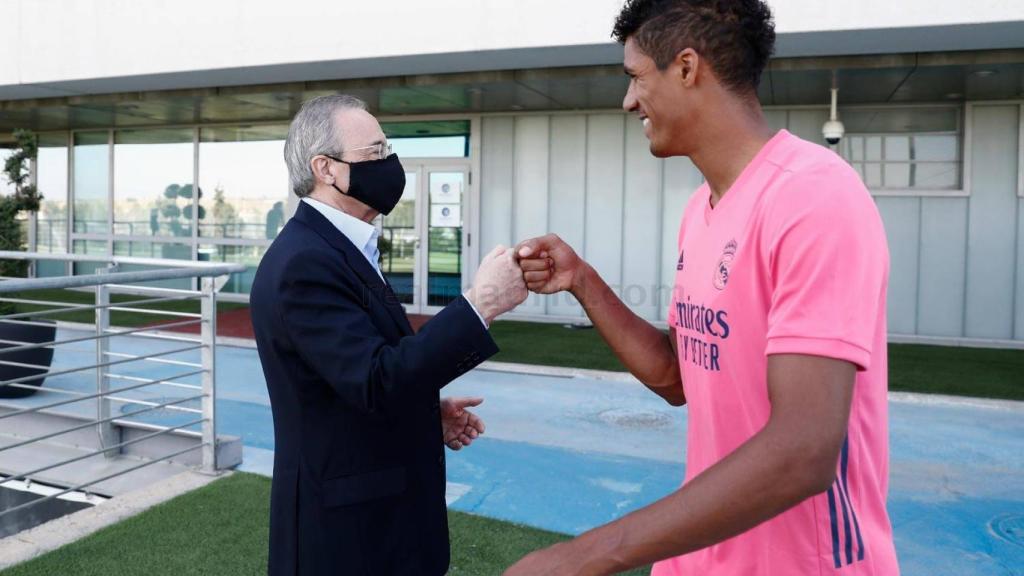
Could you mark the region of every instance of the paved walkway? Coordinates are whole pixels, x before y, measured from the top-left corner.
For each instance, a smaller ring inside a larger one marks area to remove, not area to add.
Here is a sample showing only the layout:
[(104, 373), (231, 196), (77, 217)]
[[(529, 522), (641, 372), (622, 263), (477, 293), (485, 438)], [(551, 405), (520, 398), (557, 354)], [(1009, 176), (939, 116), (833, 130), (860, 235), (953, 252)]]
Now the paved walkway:
[[(672, 408), (623, 375), (587, 375), (529, 374), (477, 369), (447, 387), (446, 395), (483, 395), (487, 400), (477, 411), (487, 422), (488, 432), (478, 443), (449, 457), (449, 501), (454, 509), (574, 534), (616, 518), (665, 495), (679, 486), (684, 473), (686, 409)], [(890, 506), (903, 573), (910, 576), (945, 574), (964, 576), (1022, 576), (1024, 566), (1024, 404), (896, 394), (891, 395), (891, 483)], [(274, 443), (268, 397), (255, 349), (223, 346), (218, 349), (218, 413), (220, 433), (242, 436), (246, 446), (243, 470), (270, 473)], [(165, 344), (133, 338), (114, 338), (114, 351), (138, 353)], [(155, 378), (175, 373), (174, 365), (126, 365), (120, 371)], [(56, 367), (92, 361), (88, 350), (74, 351), (72, 345), (54, 355)], [(92, 384), (72, 377), (54, 377), (46, 385), (85, 389)], [(181, 391), (170, 388), (140, 393), (139, 398), (163, 400)], [(54, 394), (41, 394), (22, 402), (29, 404), (53, 401)], [(175, 422), (175, 414), (157, 414), (152, 421)], [(73, 335), (62, 328), (59, 338)]]

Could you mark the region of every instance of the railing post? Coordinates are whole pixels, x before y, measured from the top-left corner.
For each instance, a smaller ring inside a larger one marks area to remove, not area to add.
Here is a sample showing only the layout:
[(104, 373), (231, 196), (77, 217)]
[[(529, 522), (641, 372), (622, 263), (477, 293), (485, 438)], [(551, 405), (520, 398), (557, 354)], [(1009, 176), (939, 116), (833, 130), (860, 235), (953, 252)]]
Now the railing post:
[[(105, 284), (101, 284), (96, 287), (96, 303), (98, 307), (95, 312), (96, 336), (96, 392), (103, 395), (97, 397), (97, 419), (102, 423), (96, 424), (101, 447), (106, 447), (117, 444), (114, 429), (114, 424), (109, 419), (111, 415), (111, 402), (107, 394), (110, 389), (110, 380), (106, 375), (106, 369), (99, 366), (107, 361), (107, 352), (109, 351), (110, 339), (102, 336), (109, 330), (110, 324), (110, 296), (109, 287)], [(116, 272), (119, 267), (115, 264), (111, 264), (105, 269), (96, 270), (98, 274)], [(112, 450), (104, 453), (105, 458), (115, 458), (118, 454)]]
[(202, 278), (201, 305), (201, 342), (203, 346), (201, 351), (203, 371), (202, 378), (203, 397), (202, 404), (203, 420), (202, 429), (202, 440), (204, 444), (202, 451), (202, 470), (207, 473), (214, 473), (217, 469), (216, 456), (217, 452), (216, 439), (216, 399), (215, 368), (217, 320), (216, 315), (217, 303), (214, 277)]

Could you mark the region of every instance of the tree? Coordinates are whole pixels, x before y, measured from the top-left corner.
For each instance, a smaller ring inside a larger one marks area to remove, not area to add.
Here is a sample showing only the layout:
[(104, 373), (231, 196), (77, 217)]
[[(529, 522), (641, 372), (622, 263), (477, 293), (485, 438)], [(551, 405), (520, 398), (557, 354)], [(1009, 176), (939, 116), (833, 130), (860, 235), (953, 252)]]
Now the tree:
[[(17, 219), (19, 213), (23, 211), (35, 212), (39, 210), (42, 197), (36, 187), (30, 183), (28, 164), (37, 158), (38, 144), (35, 134), (27, 130), (17, 130), (13, 133), (16, 144), (14, 152), (4, 163), (3, 173), (5, 177), (15, 188), (14, 195), (0, 197), (0, 250), (13, 251), (25, 250), (20, 224)], [(0, 276), (9, 277), (25, 277), (28, 263), (23, 260), (1, 260), (0, 265)], [(0, 314), (10, 313), (12, 306), (8, 303), (3, 303), (0, 307)]]

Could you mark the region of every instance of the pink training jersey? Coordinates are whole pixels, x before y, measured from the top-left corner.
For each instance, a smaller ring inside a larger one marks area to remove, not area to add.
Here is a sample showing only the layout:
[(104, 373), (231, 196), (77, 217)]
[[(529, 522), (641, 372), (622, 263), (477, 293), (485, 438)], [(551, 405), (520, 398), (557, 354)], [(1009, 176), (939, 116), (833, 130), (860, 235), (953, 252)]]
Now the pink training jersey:
[(677, 274), (668, 322), (676, 331), (680, 367), (689, 411), (686, 480), (696, 477), (757, 434), (767, 424), (771, 410), (767, 384), (767, 358), (773, 354), (803, 354), (841, 359), (858, 367), (846, 441), (836, 465), (836, 480), (829, 489), (745, 533), (714, 546), (656, 564), (651, 574), (698, 576), (896, 575), (899, 571), (886, 507), (888, 462), (886, 300), (889, 258), (883, 225), (874, 202), (853, 169), (831, 151), (781, 131), (767, 143), (714, 208), (710, 205), (710, 188), (705, 183), (690, 199), (680, 227)]

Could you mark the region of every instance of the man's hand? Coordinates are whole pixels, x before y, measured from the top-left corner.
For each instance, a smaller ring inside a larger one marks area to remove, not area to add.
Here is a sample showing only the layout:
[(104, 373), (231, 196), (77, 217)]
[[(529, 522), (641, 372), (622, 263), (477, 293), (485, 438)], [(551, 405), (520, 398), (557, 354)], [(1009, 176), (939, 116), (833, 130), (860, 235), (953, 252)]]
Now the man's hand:
[(629, 309), (591, 266), (577, 255), (571, 247), (554, 233), (520, 242), (515, 251), (528, 289), (539, 294), (551, 294), (569, 290), (581, 305), (596, 329), (618, 358), (636, 378), (675, 407), (685, 403), (677, 354), (675, 349), (676, 337), (673, 331), (667, 336)]
[(464, 446), (468, 446), (485, 431), (484, 422), (477, 416), (465, 408), (477, 406), (483, 402), (483, 398), (475, 397), (460, 397), (458, 398), (445, 398), (441, 400), (441, 412), (443, 432), (443, 441), (452, 451), (458, 451)]
[(514, 256), (513, 250), (500, 245), (484, 257), (477, 272), (472, 288), (466, 293), (466, 297), (478, 311), (488, 325), (496, 317), (516, 307), (524, 301), (528, 294), (521, 270)]
[(515, 251), (527, 286), (531, 291), (541, 294), (550, 294), (562, 291), (574, 291), (581, 286), (581, 280), (586, 264), (567, 243), (554, 233), (520, 242)]

